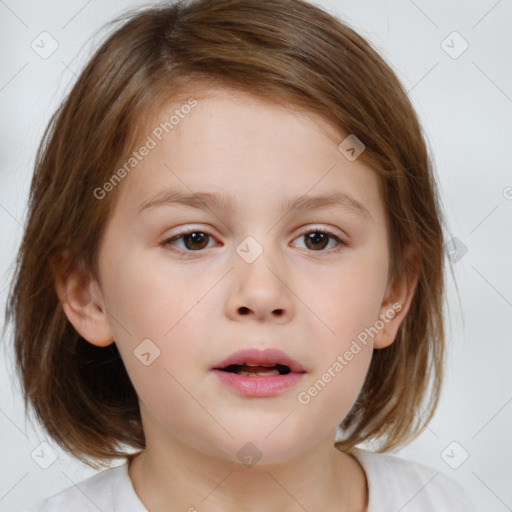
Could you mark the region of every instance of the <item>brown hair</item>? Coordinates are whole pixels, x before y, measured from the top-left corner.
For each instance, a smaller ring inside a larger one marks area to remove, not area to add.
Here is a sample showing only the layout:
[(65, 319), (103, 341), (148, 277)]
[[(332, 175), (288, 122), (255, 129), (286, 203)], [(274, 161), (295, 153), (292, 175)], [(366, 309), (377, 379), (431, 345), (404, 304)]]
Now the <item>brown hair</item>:
[(120, 186), (99, 202), (93, 190), (105, 183), (144, 133), (149, 112), (154, 114), (169, 99), (208, 83), (224, 85), (319, 114), (343, 133), (356, 135), (367, 147), (359, 158), (377, 172), (388, 216), (390, 251), (390, 278), (409, 272), (404, 253), (409, 245), (417, 256), (418, 281), (409, 311), (392, 345), (374, 352), (367, 378), (356, 403), (341, 424), (344, 439), (335, 444), (340, 449), (349, 449), (363, 440), (380, 441), (379, 450), (388, 450), (416, 437), (431, 418), (438, 402), (443, 371), (444, 339), (443, 316), (443, 242), (442, 217), (432, 168), (419, 121), (404, 89), (390, 67), (366, 41), (347, 25), (318, 7), (301, 0), (195, 0), (158, 5), (131, 13), (114, 21), (121, 24), (98, 49), (48, 125), (38, 151), (30, 190), (28, 220), (18, 255), (6, 311), (6, 323), (14, 317), (14, 342), (17, 366), (26, 404), (30, 402), (39, 420), (56, 442), (81, 460), (94, 467), (87, 459), (105, 460), (129, 454), (121, 445), (141, 450), (145, 445), (137, 397), (114, 343), (104, 348), (92, 345), (77, 333), (64, 313), (54, 286), (53, 265), (64, 265), (63, 251), (87, 274), (98, 281), (97, 250)]

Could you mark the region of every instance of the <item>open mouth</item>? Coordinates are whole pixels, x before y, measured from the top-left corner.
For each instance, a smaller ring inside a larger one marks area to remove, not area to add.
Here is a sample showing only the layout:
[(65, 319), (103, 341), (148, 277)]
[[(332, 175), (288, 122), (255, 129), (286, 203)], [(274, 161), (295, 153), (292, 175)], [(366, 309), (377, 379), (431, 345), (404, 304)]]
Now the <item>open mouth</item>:
[(287, 365), (281, 364), (266, 364), (252, 365), (243, 363), (245, 364), (232, 364), (220, 369), (222, 371), (248, 376), (262, 376), (285, 375), (291, 372), (291, 370)]
[(299, 362), (278, 349), (259, 350), (254, 348), (237, 351), (213, 366), (211, 370), (222, 385), (243, 396), (254, 398), (264, 398), (276, 396), (298, 384), (304, 377), (306, 370)]

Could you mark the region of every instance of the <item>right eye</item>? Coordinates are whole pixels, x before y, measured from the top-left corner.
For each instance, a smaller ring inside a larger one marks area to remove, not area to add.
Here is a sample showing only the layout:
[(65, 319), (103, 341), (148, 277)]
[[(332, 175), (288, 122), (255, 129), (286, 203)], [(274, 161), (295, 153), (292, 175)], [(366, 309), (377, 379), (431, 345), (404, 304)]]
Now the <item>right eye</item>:
[(183, 244), (181, 248), (177, 249), (170, 248), (174, 251), (183, 253), (198, 252), (204, 249), (208, 248), (208, 242), (213, 236), (201, 230), (194, 229), (190, 229), (180, 233), (179, 233), (165, 240), (160, 244), (163, 246), (168, 246), (175, 247), (174, 242), (180, 242)]

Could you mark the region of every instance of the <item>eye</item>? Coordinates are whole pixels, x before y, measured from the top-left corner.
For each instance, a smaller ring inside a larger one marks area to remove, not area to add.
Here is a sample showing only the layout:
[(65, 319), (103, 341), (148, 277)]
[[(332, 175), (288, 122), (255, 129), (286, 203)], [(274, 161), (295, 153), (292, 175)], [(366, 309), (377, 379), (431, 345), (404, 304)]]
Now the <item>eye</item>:
[[(208, 247), (208, 241), (213, 237), (204, 231), (193, 229), (189, 229), (187, 231), (177, 234), (172, 237), (167, 239), (162, 242), (161, 246), (171, 246), (171, 250), (181, 253), (194, 252), (200, 251)], [(177, 249), (172, 249), (174, 242), (182, 242), (184, 246)]]
[(323, 250), (328, 246), (330, 239), (334, 241), (337, 248), (334, 252), (339, 252), (343, 246), (347, 245), (335, 234), (322, 228), (314, 228), (301, 235), (298, 239), (302, 238), (305, 242), (306, 248), (314, 251), (315, 252), (327, 252)]

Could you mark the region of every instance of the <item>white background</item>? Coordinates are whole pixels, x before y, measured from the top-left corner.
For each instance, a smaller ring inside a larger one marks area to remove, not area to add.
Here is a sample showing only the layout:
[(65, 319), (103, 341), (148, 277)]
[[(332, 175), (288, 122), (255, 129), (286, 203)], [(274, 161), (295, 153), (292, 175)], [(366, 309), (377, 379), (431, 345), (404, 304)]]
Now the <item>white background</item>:
[[(450, 230), (467, 248), (467, 253), (454, 265), (461, 303), (449, 274), (448, 375), (438, 413), (422, 435), (398, 454), (433, 467), (451, 476), (464, 487), (480, 511), (512, 511), (512, 371), (512, 348), (510, 332), (512, 325), (512, 169), (510, 154), (512, 136), (512, 0), (451, 1), (401, 0), (330, 0), (317, 3), (330, 10), (368, 39), (391, 65), (405, 85), (423, 124), (439, 178)], [(131, 6), (144, 5), (140, 2), (84, 0), (57, 1), (1, 0), (0, 5), (0, 229), (2, 244), (1, 258), (0, 305), (4, 308), (14, 256), (21, 238), (36, 147), (52, 112), (100, 39), (90, 39), (100, 26)], [(58, 450), (59, 458), (47, 469), (40, 468), (30, 455), (47, 436), (25, 419), (19, 388), (14, 378), (9, 336), (5, 336), (0, 353), (0, 512), (10, 512), (62, 490), (95, 472)], [(58, 42), (58, 49), (45, 60), (30, 47), (44, 30)], [(463, 54), (453, 59), (442, 47), (452, 46), (451, 53), (458, 51), (463, 43), (454, 30), (470, 45)], [(470, 455), (456, 470), (449, 466), (459, 464), (466, 452)]]

